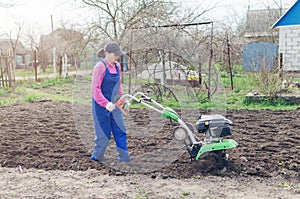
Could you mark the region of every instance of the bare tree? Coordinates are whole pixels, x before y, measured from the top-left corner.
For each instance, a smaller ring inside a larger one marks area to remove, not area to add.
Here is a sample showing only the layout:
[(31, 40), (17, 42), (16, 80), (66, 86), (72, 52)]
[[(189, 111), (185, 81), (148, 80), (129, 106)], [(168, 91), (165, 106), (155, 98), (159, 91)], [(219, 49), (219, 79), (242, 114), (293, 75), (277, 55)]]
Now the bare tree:
[(37, 32), (38, 28), (36, 27), (33, 27), (26, 29), (22, 37), (24, 39), (25, 43), (25, 44), (31, 51), (38, 50), (39, 48), (38, 40), (40, 33)]
[(1, 0), (0, 3), (0, 7), (9, 8), (14, 6), (15, 5), (14, 1), (9, 1)]
[[(96, 10), (98, 14), (97, 20), (93, 22), (87, 22), (90, 24), (88, 28), (90, 30), (90, 34), (104, 43), (108, 40), (114, 40), (120, 42), (124, 48), (125, 47), (130, 48), (131, 43), (137, 44), (142, 43), (153, 48), (166, 48), (168, 52), (172, 46), (173, 50), (179, 47), (173, 44), (177, 42), (177, 37), (182, 37), (183, 33), (187, 37), (193, 38), (195, 44), (201, 43), (208, 34), (202, 35), (194, 28), (184, 28), (179, 24), (186, 24), (205, 21), (204, 20), (203, 16), (214, 9), (218, 8), (219, 1), (212, 1), (209, 3), (203, 0), (198, 2), (192, 8), (186, 1), (164, 0), (144, 0), (140, 1), (124, 0), (117, 0), (113, 1), (107, 0), (82, 0), (82, 2), (90, 8)], [(161, 28), (162, 25), (178, 24), (179, 25), (168, 28)], [(131, 39), (132, 33), (134, 33), (134, 43)], [(143, 46), (137, 45), (136, 48), (144, 48)], [(210, 27), (205, 28), (210, 32)]]
[(111, 40), (121, 42), (128, 32), (133, 26), (152, 25), (159, 22), (158, 21), (164, 19), (173, 11), (172, 2), (163, 0), (144, 0), (135, 2), (131, 0), (117, 0), (113, 1), (107, 0), (82, 0), (84, 4), (88, 5), (89, 7), (97, 10), (99, 15), (97, 21), (91, 23), (90, 29), (99, 35), (103, 35)]
[[(161, 56), (172, 55), (168, 60), (172, 61), (183, 60), (185, 65), (194, 65), (196, 68), (203, 63), (211, 63), (212, 55), (212, 23), (204, 18), (205, 15), (218, 7), (218, 1), (200, 1), (194, 4), (192, 8), (187, 2), (159, 0), (145, 0), (135, 2), (131, 0), (119, 0), (113, 1), (103, 0), (99, 1), (93, 0), (82, 0), (86, 5), (99, 10), (99, 14), (98, 21), (94, 22), (91, 30), (95, 31), (96, 35), (104, 42), (108, 39), (115, 40), (121, 43), (123, 47), (127, 47), (129, 51), (134, 52), (130, 57), (136, 71), (148, 66), (139, 59), (144, 59), (148, 51), (154, 49), (167, 54)], [(162, 62), (158, 52), (156, 62)], [(201, 25), (194, 24), (202, 24), (198, 22), (208, 22)]]

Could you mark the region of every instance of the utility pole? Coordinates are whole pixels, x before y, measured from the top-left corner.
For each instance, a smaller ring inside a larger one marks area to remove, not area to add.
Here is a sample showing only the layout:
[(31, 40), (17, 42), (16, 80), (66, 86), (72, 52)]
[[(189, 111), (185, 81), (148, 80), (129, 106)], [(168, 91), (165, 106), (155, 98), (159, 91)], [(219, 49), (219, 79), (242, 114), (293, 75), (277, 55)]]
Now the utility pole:
[(50, 15), (51, 19), (51, 30), (53, 33), (53, 19), (52, 15)]
[(35, 81), (37, 82), (38, 81), (37, 74), (37, 63), (36, 50), (34, 50), (34, 55), (33, 53), (34, 57), (33, 55), (34, 59), (33, 62), (35, 73)]
[(163, 71), (161, 72), (163, 72), (162, 85), (165, 86), (166, 86), (166, 74), (165, 59), (165, 52), (163, 48), (162, 50), (162, 67)]
[(230, 50), (229, 37), (227, 32), (226, 35), (226, 41), (227, 51), (228, 63), (228, 67), (230, 78), (231, 84), (231, 88), (233, 91), (233, 75), (232, 71), (231, 58)]
[[(56, 48), (54, 47), (52, 48), (53, 62), (53, 67), (54, 75), (56, 78)], [(53, 33), (53, 19), (52, 15), (50, 15), (51, 19), (51, 30), (52, 32), (50, 33)], [(55, 39), (54, 37), (53, 40)]]
[(129, 58), (129, 63), (128, 78), (128, 92), (130, 95), (131, 91), (131, 84), (132, 84), (131, 80), (131, 76), (132, 62), (132, 51), (133, 53), (132, 45), (133, 33), (131, 30), (131, 37), (130, 35), (131, 39), (130, 45)]
[(212, 66), (213, 52), (213, 22), (211, 22), (211, 32), (210, 51), (209, 59), (208, 68), (208, 85), (207, 83), (208, 87), (208, 99), (210, 99), (211, 95), (211, 70)]

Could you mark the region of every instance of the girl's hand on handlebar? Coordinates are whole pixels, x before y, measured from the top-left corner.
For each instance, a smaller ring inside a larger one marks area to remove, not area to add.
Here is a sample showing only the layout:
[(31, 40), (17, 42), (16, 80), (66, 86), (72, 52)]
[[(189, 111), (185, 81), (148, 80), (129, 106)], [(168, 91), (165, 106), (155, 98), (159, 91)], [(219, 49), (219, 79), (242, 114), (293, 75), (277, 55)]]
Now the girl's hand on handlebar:
[(122, 98), (118, 100), (115, 105), (122, 111), (122, 114), (126, 116), (128, 114), (123, 110), (123, 106), (125, 103), (126, 102), (124, 98)]

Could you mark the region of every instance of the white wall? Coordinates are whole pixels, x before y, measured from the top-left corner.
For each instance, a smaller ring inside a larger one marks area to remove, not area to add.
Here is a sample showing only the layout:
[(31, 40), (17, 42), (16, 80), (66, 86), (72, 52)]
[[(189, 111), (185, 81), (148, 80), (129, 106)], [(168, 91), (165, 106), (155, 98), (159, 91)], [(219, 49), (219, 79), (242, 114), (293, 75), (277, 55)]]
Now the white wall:
[(282, 27), (280, 28), (279, 41), (279, 53), (283, 53), (283, 70), (288, 71), (300, 71), (300, 26), (291, 26), (287, 27)]

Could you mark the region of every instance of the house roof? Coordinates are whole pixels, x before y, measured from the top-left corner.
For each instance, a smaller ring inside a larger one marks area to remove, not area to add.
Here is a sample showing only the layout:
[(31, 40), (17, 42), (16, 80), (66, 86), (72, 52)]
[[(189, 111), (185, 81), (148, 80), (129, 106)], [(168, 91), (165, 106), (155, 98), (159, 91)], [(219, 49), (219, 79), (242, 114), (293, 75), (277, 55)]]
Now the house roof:
[(21, 42), (21, 41), (14, 40), (10, 39), (0, 39), (0, 54), (3, 55), (7, 55), (9, 54), (9, 50), (11, 50), (15, 45), (15, 53), (20, 55), (24, 55), (28, 53), (28, 51)]
[(299, 25), (300, 25), (300, 1), (298, 0), (297, 0), (294, 5), (287, 10), (281, 17), (278, 21), (276, 21), (272, 27), (273, 28), (277, 28), (281, 26)]
[(257, 37), (274, 36), (274, 31), (270, 31), (270, 28), (272, 24), (280, 18), (280, 16), (288, 9), (264, 9), (260, 10), (249, 10), (247, 11), (246, 20), (246, 28), (245, 30), (244, 37)]
[(75, 30), (63, 29), (60, 28), (47, 35), (42, 35), (40, 38), (40, 49), (46, 51), (50, 50), (55, 47), (57, 51), (63, 53), (61, 52), (68, 53), (73, 52), (78, 46), (82, 45), (83, 41), (83, 34)]

